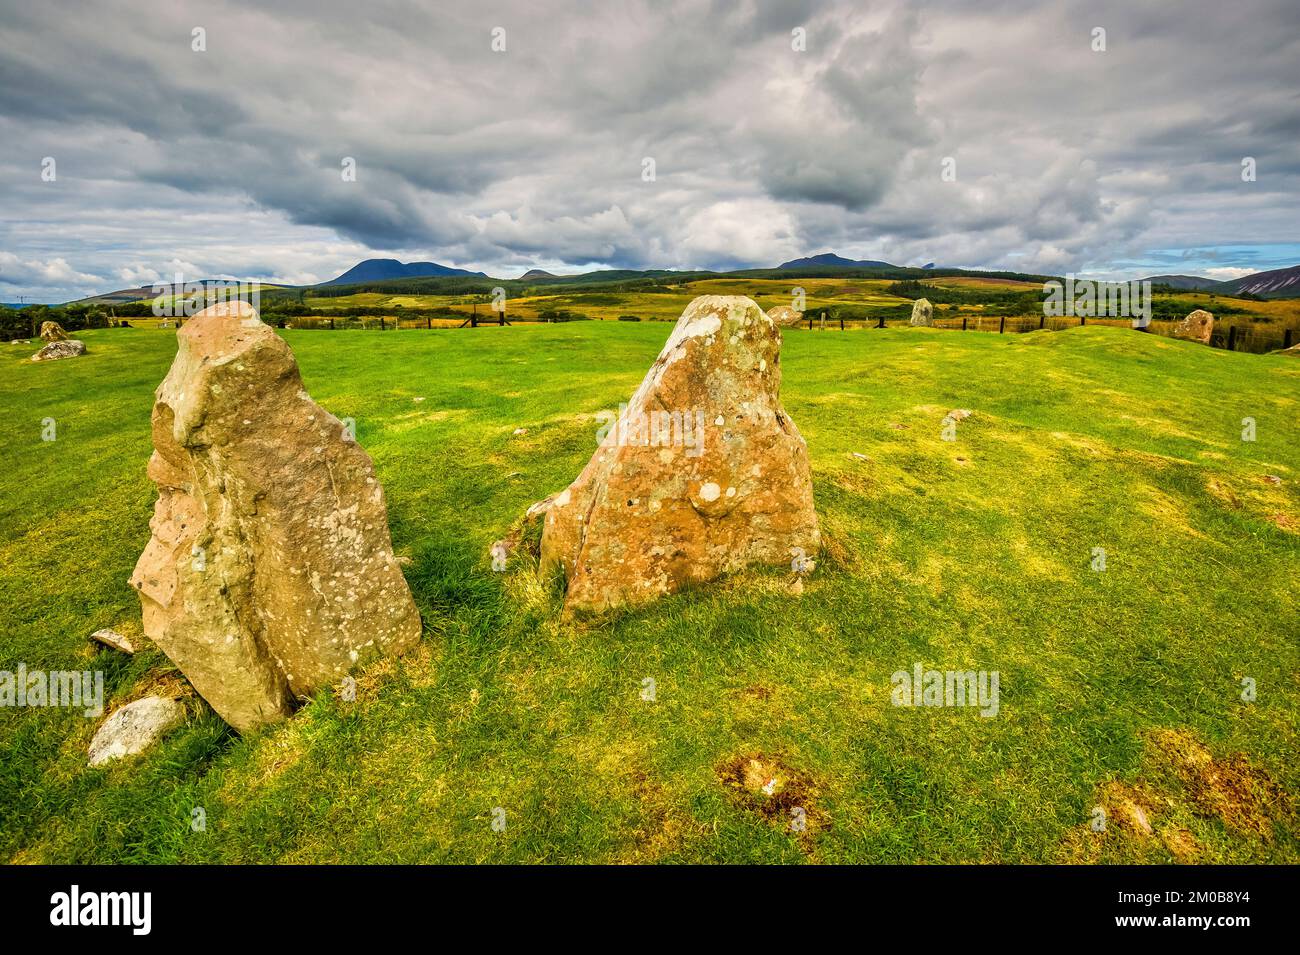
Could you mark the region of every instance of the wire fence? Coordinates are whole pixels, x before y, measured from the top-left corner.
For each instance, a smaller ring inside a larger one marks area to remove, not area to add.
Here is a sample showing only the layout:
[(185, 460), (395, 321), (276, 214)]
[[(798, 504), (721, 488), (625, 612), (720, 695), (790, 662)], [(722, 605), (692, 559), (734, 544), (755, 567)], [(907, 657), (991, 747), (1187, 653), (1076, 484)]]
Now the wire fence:
[[(948, 330), (1006, 334), (1021, 334), (1039, 331), (1059, 331), (1089, 325), (1097, 325), (1132, 329), (1132, 320), (1128, 318), (1051, 317), (1043, 315), (1004, 316), (964, 313), (958, 316), (947, 313), (933, 319), (932, 327)], [(1212, 347), (1251, 353), (1264, 353), (1290, 347), (1300, 341), (1300, 335), (1293, 327), (1273, 327), (1263, 324), (1230, 319), (1216, 320), (1208, 345)], [(880, 317), (876, 319), (851, 319), (827, 317), (825, 313), (805, 313), (806, 327), (810, 330), (849, 330), (855, 328), (884, 328), (908, 326), (910, 321)], [(1152, 320), (1142, 332), (1173, 338), (1179, 322)]]
[[(390, 315), (386, 316), (264, 316), (276, 327), (317, 330), (394, 332), (547, 323), (547, 318), (525, 314), (513, 315), (494, 311), (478, 313)], [(1040, 331), (1058, 331), (1087, 325), (1132, 328), (1132, 320), (1127, 318), (1050, 317), (1043, 315), (1003, 316), (965, 312), (958, 314), (947, 312), (933, 318), (933, 327), (953, 331), (1002, 334), (1022, 334)], [(1290, 347), (1300, 341), (1300, 334), (1294, 327), (1238, 320), (1233, 316), (1215, 322), (1209, 342), (1211, 347), (1251, 353), (1262, 353)], [(909, 320), (882, 316), (872, 318), (831, 316), (824, 312), (807, 312), (801, 328), (830, 331), (896, 328), (910, 325)], [(1179, 322), (1152, 320), (1144, 332), (1172, 338)]]

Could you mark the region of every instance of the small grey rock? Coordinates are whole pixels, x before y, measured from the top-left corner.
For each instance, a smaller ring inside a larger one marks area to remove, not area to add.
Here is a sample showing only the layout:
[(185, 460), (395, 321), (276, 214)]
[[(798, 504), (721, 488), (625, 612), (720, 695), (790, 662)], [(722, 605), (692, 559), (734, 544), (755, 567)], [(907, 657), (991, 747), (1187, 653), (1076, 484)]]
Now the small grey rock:
[(113, 712), (98, 729), (89, 747), (89, 766), (94, 767), (122, 757), (140, 753), (154, 744), (171, 728), (184, 720), (185, 707), (176, 700), (155, 696), (135, 700)]
[(134, 654), (135, 649), (127, 637), (111, 629), (100, 629), (91, 634), (90, 639), (101, 644), (128, 654)]

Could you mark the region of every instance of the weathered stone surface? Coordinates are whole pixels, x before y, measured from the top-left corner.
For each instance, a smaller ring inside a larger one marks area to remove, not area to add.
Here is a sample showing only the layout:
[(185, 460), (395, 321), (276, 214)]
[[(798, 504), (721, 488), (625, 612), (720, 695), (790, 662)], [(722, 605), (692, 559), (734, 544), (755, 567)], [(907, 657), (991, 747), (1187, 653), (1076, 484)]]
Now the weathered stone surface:
[(57, 360), (84, 355), (87, 349), (84, 343), (79, 340), (71, 339), (63, 339), (49, 342), (31, 357), (31, 361), (38, 362), (42, 361)]
[(98, 766), (116, 759), (140, 753), (154, 744), (170, 729), (185, 720), (184, 705), (175, 700), (154, 696), (149, 696), (132, 702), (113, 712), (97, 730), (89, 747), (89, 766)]
[(144, 631), (183, 671), (197, 690), (232, 726), (245, 731), (289, 713), (293, 699), (339, 681), (360, 658), (403, 650), (419, 641), (421, 621), (392, 551), (384, 495), (368, 455), (349, 436), (340, 421), (311, 401), (289, 346), (243, 302), (215, 304), (199, 313), (178, 332), (179, 349), (168, 375), (157, 390), (153, 418), (154, 453), (147, 472), (159, 487), (150, 540), (131, 578), (142, 599)]
[(43, 341), (48, 342), (63, 341), (68, 339), (66, 333), (58, 323), (53, 321), (46, 321), (42, 323), (39, 336)]
[(929, 301), (924, 298), (915, 300), (909, 325), (914, 326), (920, 326), (929, 327), (933, 325), (933, 307)]
[(532, 512), (546, 515), (540, 551), (543, 571), (562, 569), (567, 583), (566, 610), (593, 611), (640, 603), (757, 562), (789, 566), (796, 554), (815, 555), (820, 545), (806, 444), (779, 401), (781, 332), (772, 318), (746, 297), (705, 296), (694, 300), (679, 319), (662, 352), (580, 476), (565, 490)]
[(127, 637), (111, 629), (100, 629), (90, 635), (90, 640), (128, 654), (135, 654), (135, 648)]
[(1181, 322), (1174, 326), (1171, 336), (1181, 339), (1196, 341), (1206, 344), (1210, 343), (1214, 322), (1214, 316), (1206, 310), (1197, 309), (1188, 314)]
[(768, 310), (767, 314), (778, 327), (786, 327), (796, 325), (802, 322), (805, 317), (804, 312), (799, 311), (790, 306), (777, 306)]

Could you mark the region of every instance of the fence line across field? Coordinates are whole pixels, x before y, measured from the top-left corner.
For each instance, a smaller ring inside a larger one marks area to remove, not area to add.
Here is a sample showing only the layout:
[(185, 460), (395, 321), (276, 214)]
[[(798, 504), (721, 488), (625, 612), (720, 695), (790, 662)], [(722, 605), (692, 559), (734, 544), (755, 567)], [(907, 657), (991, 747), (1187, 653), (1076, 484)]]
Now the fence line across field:
[[(304, 316), (267, 314), (263, 317), (276, 327), (293, 329), (387, 331), (476, 328), (482, 325), (507, 326), (519, 323), (530, 324), (565, 323), (578, 320), (603, 321), (608, 319), (584, 319), (508, 316), (505, 309), (494, 309), (481, 316), (475, 308), (467, 315), (463, 313), (433, 315), (428, 313), (409, 316)], [(1058, 331), (1090, 324), (1132, 329), (1132, 319), (1103, 317), (994, 316), (962, 313), (959, 318), (950, 314), (934, 318), (930, 327), (949, 331), (1021, 334), (1039, 330)], [(1291, 326), (1269, 334), (1253, 326), (1217, 322), (1211, 334), (1209, 345), (1214, 348), (1251, 353), (1262, 353), (1291, 347), (1299, 337)], [(804, 312), (808, 331), (882, 329), (910, 326), (909, 319), (883, 316), (831, 316), (824, 310)], [(1145, 329), (1133, 329), (1169, 338), (1176, 321), (1152, 320)], [(176, 325), (184, 324), (185, 318), (173, 319)]]

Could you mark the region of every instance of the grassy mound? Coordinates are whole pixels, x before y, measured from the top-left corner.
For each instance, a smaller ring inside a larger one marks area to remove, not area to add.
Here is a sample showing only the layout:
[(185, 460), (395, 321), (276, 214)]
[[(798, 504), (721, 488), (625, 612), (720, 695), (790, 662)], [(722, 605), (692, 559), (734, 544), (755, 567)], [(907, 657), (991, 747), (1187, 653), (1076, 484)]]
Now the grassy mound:
[[(190, 722), (144, 758), (89, 770), (84, 753), (98, 721), (61, 709), (0, 710), (0, 859), (55, 862), (608, 861), (847, 862), (1300, 861), (1300, 839), (1291, 798), (1298, 790), (1300, 490), (1300, 361), (1226, 352), (1101, 326), (1007, 337), (916, 329), (786, 333), (783, 400), (809, 443), (826, 548), (800, 596), (781, 570), (758, 570), (586, 628), (559, 623), (557, 594), (538, 581), (526, 552), (495, 574), (487, 551), (530, 503), (568, 484), (595, 449), (595, 413), (627, 399), (665, 340), (662, 324), (586, 323), (383, 335), (287, 331), (311, 394), (339, 417), (353, 417), (387, 491), (394, 540), (427, 626), (420, 651), (359, 673), (355, 703), (322, 692), (286, 724), (241, 739), (192, 698)], [(139, 640), (139, 605), (126, 580), (147, 537), (154, 492), (145, 476), (152, 392), (172, 360), (174, 334), (137, 328), (83, 333), (86, 357), (35, 366), (20, 345), (0, 351), (0, 669), (103, 669), (110, 706), (183, 682), (156, 649), (126, 657), (86, 642), (92, 630), (112, 626)], [(922, 667), (1000, 672), (999, 712), (891, 706), (891, 673)], [(946, 442), (941, 419), (955, 407), (973, 411)], [(44, 418), (54, 418), (57, 440), (41, 441)], [(1245, 417), (1256, 421), (1256, 441), (1241, 440)], [(1185, 740), (1185, 757), (1171, 756), (1166, 740)], [(1255, 681), (1257, 699), (1242, 701), (1244, 678)], [(1093, 570), (1094, 548), (1105, 548), (1105, 571)], [(1094, 832), (1094, 806), (1112, 822)]]

